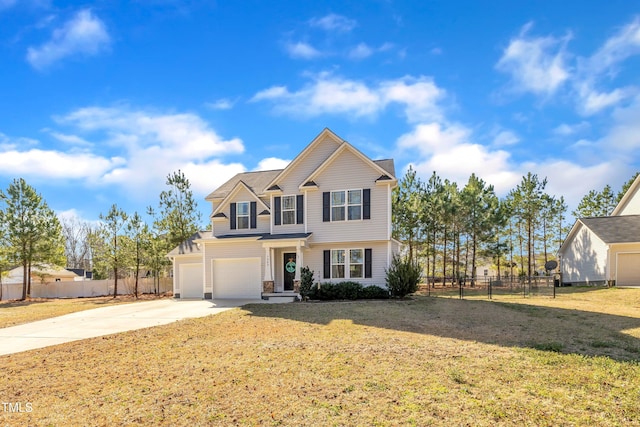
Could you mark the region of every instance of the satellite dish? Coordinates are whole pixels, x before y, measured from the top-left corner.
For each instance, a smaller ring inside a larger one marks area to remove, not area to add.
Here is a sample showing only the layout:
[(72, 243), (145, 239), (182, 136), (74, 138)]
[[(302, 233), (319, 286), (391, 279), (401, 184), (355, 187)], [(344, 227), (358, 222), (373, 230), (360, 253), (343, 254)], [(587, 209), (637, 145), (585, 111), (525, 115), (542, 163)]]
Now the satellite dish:
[(545, 269), (546, 271), (550, 271), (556, 269), (558, 265), (557, 261), (553, 260), (552, 260), (545, 262)]

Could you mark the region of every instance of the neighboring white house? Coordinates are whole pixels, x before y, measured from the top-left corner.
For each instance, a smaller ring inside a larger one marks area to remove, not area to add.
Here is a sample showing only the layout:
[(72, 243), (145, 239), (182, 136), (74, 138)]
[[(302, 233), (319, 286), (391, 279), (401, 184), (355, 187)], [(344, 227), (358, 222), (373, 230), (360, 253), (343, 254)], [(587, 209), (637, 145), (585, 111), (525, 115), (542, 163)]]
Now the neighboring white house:
[(563, 284), (614, 284), (618, 286), (640, 286), (640, 174), (632, 184), (610, 216), (578, 219), (559, 250), (560, 266)]
[[(33, 267), (30, 274), (31, 279), (31, 283), (40, 283), (60, 281), (72, 281), (81, 278), (75, 273), (64, 268), (52, 267)], [(8, 284), (17, 283), (23, 283), (24, 271), (22, 266), (18, 266), (8, 271), (5, 277), (2, 278), (2, 283)]]
[(400, 244), (391, 237), (392, 190), (397, 184), (393, 160), (372, 160), (326, 128), (283, 170), (251, 172), (238, 174), (207, 196), (206, 200), (212, 204), (212, 231), (198, 233), (167, 254), (173, 261), (174, 296), (180, 298), (266, 298), (285, 295), (294, 296), (298, 294), (301, 268), (307, 266), (314, 271), (316, 282), (356, 281), (366, 285), (385, 285), (385, 272)]

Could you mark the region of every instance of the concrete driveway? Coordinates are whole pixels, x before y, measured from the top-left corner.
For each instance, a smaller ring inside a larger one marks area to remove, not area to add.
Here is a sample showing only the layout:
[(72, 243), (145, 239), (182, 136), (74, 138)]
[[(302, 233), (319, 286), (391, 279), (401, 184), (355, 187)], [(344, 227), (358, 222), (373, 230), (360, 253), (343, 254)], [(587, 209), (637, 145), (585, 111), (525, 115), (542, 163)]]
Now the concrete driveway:
[(188, 318), (202, 317), (217, 313), (251, 303), (262, 303), (267, 301), (259, 300), (185, 300), (163, 299), (159, 300), (116, 305), (87, 310), (57, 317), (6, 328), (0, 328), (0, 355), (5, 355), (68, 342), (116, 333), (161, 325)]

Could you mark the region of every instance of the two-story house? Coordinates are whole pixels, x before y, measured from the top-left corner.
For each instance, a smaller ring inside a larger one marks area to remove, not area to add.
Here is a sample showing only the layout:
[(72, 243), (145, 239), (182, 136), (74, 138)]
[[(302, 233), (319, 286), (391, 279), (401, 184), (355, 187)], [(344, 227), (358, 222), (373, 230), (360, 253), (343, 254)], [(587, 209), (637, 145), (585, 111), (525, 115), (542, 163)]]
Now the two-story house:
[(356, 281), (366, 285), (385, 286), (385, 272), (400, 244), (391, 237), (392, 191), (397, 184), (393, 160), (372, 160), (328, 129), (324, 129), (285, 169), (239, 173), (206, 197), (212, 205), (212, 231), (200, 232), (167, 254), (173, 261), (174, 295), (178, 298), (268, 298), (278, 296), (294, 296), (298, 294), (301, 268), (307, 266), (313, 271), (316, 282)]

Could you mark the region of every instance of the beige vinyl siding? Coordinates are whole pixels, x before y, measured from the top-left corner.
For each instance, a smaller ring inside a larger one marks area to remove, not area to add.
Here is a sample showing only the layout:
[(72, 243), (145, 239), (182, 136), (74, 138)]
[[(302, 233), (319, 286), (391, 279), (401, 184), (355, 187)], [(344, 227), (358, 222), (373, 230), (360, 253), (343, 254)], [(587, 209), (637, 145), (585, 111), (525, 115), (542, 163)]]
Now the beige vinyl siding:
[(287, 195), (300, 194), (299, 186), (304, 184), (303, 180), (316, 170), (340, 145), (331, 138), (325, 137), (326, 141), (318, 141), (306, 155), (297, 162), (291, 170), (289, 170), (282, 180), (276, 182), (282, 190), (282, 195)]
[(608, 246), (585, 226), (580, 226), (570, 244), (563, 254), (562, 263), (563, 282), (580, 283), (601, 282), (606, 280), (607, 267), (606, 269)]
[(180, 278), (182, 277), (182, 273), (181, 269), (183, 265), (193, 266), (194, 264), (198, 264), (202, 267), (202, 254), (196, 255), (184, 255), (175, 257), (173, 274), (174, 280), (174, 293), (181, 293), (181, 289)]
[[(285, 224), (277, 225), (273, 224), (273, 234), (301, 233), (305, 232), (305, 224)], [(296, 193), (284, 193), (279, 197), (286, 196), (295, 195), (296, 197), (301, 193), (296, 189)], [(272, 209), (271, 221), (274, 222), (273, 217), (275, 214), (275, 201), (274, 203), (274, 209)], [(282, 199), (281, 201), (281, 216), (282, 214)], [(306, 197), (304, 197), (304, 203), (306, 203)], [(274, 195), (273, 198), (278, 197)]]
[[(377, 185), (375, 181), (380, 177), (380, 173), (350, 151), (346, 150), (342, 154), (323, 170), (315, 180), (319, 188), (307, 191), (307, 211), (308, 231), (313, 232), (313, 242), (325, 242), (371, 240), (384, 240), (389, 239), (389, 185)], [(361, 189), (371, 189), (371, 219), (367, 220), (343, 221), (323, 222), (322, 211), (322, 192), (342, 190)]]
[(264, 275), (264, 255), (265, 251), (262, 247), (262, 243), (254, 239), (240, 240), (223, 239), (225, 240), (212, 243), (205, 242), (204, 247), (204, 257), (203, 264), (208, 267), (204, 270), (205, 292), (212, 293), (212, 272), (210, 267), (213, 259), (230, 258), (230, 259), (259, 257), (261, 260), (261, 275)]
[[(387, 241), (378, 242), (364, 241), (346, 242), (327, 244), (314, 244), (311, 249), (304, 251), (304, 265), (314, 271), (314, 279), (316, 283), (331, 282), (338, 282), (347, 280), (359, 282), (364, 285), (371, 285), (386, 286), (385, 277), (385, 270), (388, 266), (387, 263), (388, 245)], [(368, 249), (372, 249), (372, 278), (344, 279), (324, 279), (323, 275), (324, 261), (323, 255), (324, 250), (341, 249)]]
[(632, 194), (625, 206), (618, 212), (618, 215), (640, 215), (640, 187), (639, 185), (634, 194)]
[[(223, 207), (222, 212), (228, 217), (225, 219), (215, 219), (213, 222), (213, 226), (214, 236), (219, 236), (233, 234), (264, 233), (269, 233), (270, 229), (269, 218), (267, 215), (262, 216), (258, 215), (265, 209), (262, 203), (258, 202), (254, 194), (251, 193), (244, 188), (240, 188), (236, 195), (227, 201)], [(247, 202), (252, 202), (257, 201), (257, 213), (256, 229), (242, 229), (230, 230), (230, 203)]]

